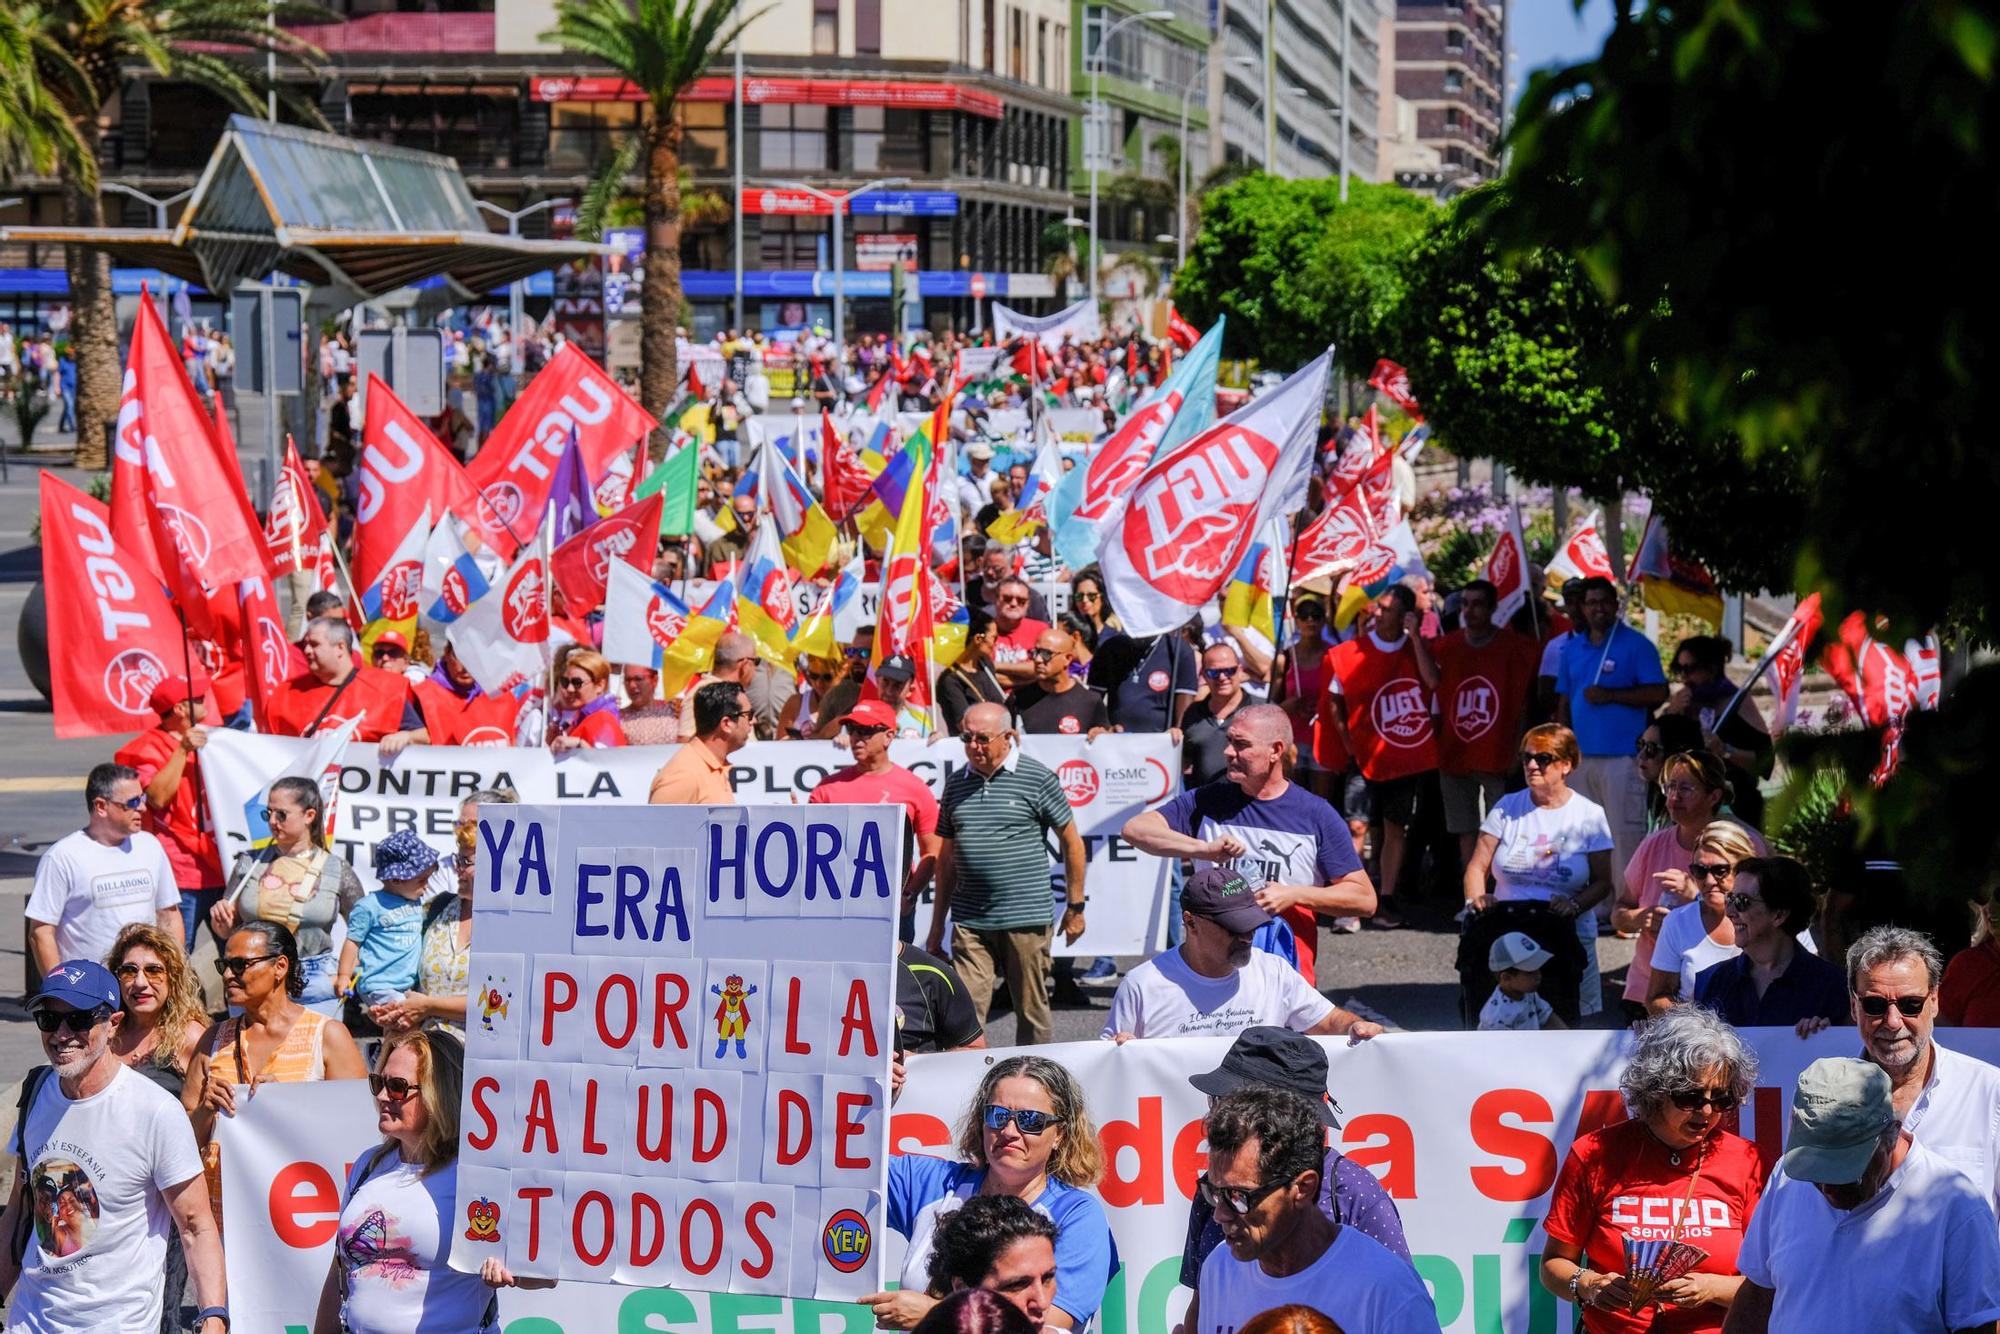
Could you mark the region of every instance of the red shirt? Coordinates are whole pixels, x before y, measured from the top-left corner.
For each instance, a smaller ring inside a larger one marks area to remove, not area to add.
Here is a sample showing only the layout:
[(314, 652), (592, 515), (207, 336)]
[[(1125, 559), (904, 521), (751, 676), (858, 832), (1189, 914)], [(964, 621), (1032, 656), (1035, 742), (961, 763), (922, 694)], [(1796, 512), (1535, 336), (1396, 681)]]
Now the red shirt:
[(414, 692), (432, 744), (460, 746), (513, 746), (521, 698), (510, 693), (495, 696), (479, 693), (469, 699), (462, 699), (438, 682), (428, 680), (414, 684)]
[[(316, 732), (325, 732), (352, 718), (362, 719), (353, 739), (369, 743), (402, 729), (406, 710), (415, 711), (411, 685), (405, 677), (365, 665), (356, 668), (358, 675), (320, 722)], [(320, 682), (310, 671), (290, 680), (278, 693), (270, 709), (275, 735), (303, 736), (338, 687)]]
[(1429, 645), (1441, 675), (1437, 695), (1441, 717), (1437, 740), (1440, 770), (1447, 773), (1505, 773), (1513, 766), (1525, 708), (1536, 685), (1540, 651), (1532, 642), (1510, 630), (1496, 627), (1493, 638), (1483, 647), (1471, 646), (1462, 628)]
[[(1625, 1273), (1624, 1239), (1653, 1240), (1676, 1237), (1708, 1253), (1695, 1272), (1733, 1276), (1744, 1231), (1761, 1194), (1762, 1170), (1754, 1144), (1736, 1135), (1718, 1131), (1703, 1153), (1684, 1150), (1676, 1167), (1667, 1148), (1637, 1119), (1619, 1122), (1576, 1140), (1557, 1177), (1545, 1226), (1550, 1239), (1583, 1248), (1587, 1267), (1601, 1273)], [(1584, 1311), (1584, 1326), (1592, 1334), (1710, 1334), (1721, 1329), (1726, 1312), (1717, 1306), (1682, 1310), (1668, 1305), (1656, 1314), (1649, 1308), (1636, 1315), (1593, 1307)], [(1693, 1176), (1692, 1199), (1683, 1210)]]
[(899, 804), (905, 808), (911, 831), (919, 837), (935, 834), (939, 812), (937, 799), (928, 786), (908, 769), (895, 765), (879, 773), (864, 772), (851, 765), (826, 776), (809, 794), (809, 804)]
[(1989, 938), (1954, 955), (1945, 970), (1939, 991), (1940, 1016), (1950, 1026), (1971, 1027), (2000, 1027), (2000, 940)]
[(996, 642), (993, 656), (996, 664), (1007, 665), (1028, 662), (1036, 641), (1041, 634), (1051, 628), (1047, 623), (1025, 616), (1011, 633), (1000, 634), (996, 625)]
[(1373, 782), (1385, 782), (1438, 768), (1438, 755), (1430, 711), (1430, 694), (1422, 686), (1408, 634), (1394, 652), (1383, 652), (1367, 630), (1329, 651), (1328, 663), (1341, 699), (1333, 707), (1344, 707), (1350, 748), (1363, 777)]
[[(164, 809), (156, 809), (148, 799), (144, 812), (144, 827), (160, 839), (174, 872), (177, 885), (188, 890), (220, 887), (225, 883), (218, 850), (203, 802), (198, 802), (200, 756), (191, 754), (182, 770), (182, 778), (173, 798)], [(115, 754), (115, 762), (136, 769), (142, 787), (149, 786), (180, 745), (180, 736), (157, 727), (139, 735)]]
[(597, 748), (623, 747), (628, 744), (616, 708), (606, 708), (582, 714), (563, 734), (576, 739), (588, 747)]

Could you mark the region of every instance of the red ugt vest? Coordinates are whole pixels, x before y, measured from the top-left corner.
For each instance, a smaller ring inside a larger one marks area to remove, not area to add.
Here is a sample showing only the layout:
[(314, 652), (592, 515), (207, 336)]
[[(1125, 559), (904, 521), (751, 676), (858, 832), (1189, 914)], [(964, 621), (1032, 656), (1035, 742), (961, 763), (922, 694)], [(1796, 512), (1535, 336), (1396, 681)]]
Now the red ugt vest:
[(1534, 687), (1540, 656), (1538, 646), (1510, 629), (1498, 628), (1492, 640), (1482, 648), (1470, 646), (1462, 629), (1440, 638), (1430, 646), (1440, 673), (1438, 695), (1441, 723), (1437, 740), (1440, 770), (1449, 774), (1504, 773), (1513, 768), (1524, 708)]
[(1328, 655), (1331, 670), (1338, 677), (1342, 699), (1329, 701), (1334, 708), (1344, 705), (1352, 755), (1365, 779), (1380, 783), (1435, 769), (1439, 764), (1428, 695), (1417, 673), (1413, 650), (1407, 642), (1396, 653), (1383, 653), (1365, 631), (1353, 640), (1335, 647)]
[[(354, 740), (372, 742), (400, 729), (404, 709), (410, 698), (410, 684), (405, 677), (368, 666), (360, 666), (343, 694), (320, 721), (318, 732), (328, 731), (348, 719), (361, 718)], [(302, 736), (338, 687), (322, 683), (308, 671), (286, 683), (271, 708), (274, 734)]]
[(433, 744), (459, 746), (510, 746), (514, 744), (516, 723), (522, 699), (510, 693), (494, 696), (482, 693), (464, 701), (434, 680), (415, 683), (414, 691)]

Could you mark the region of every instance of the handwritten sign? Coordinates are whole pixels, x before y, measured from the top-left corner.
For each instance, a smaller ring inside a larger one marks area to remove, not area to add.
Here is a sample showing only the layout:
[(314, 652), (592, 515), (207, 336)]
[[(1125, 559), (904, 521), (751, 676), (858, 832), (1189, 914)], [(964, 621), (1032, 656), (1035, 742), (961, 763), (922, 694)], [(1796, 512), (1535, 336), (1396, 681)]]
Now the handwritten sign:
[(469, 1271), (496, 1255), (517, 1273), (568, 1280), (841, 1300), (879, 1289), (889, 1070), (893, 1044), (895, 932), (902, 875), (901, 807), (599, 807), (565, 804), (482, 807), (478, 852), (453, 1267)]

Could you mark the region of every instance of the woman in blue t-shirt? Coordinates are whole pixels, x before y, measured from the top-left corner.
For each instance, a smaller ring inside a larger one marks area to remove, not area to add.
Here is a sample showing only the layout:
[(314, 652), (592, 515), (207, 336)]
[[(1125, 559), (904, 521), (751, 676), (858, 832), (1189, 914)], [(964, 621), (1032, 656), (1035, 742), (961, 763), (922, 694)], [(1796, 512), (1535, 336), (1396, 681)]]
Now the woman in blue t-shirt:
[(1098, 1311), (1118, 1263), (1107, 1215), (1091, 1189), (1102, 1174), (1105, 1161), (1078, 1082), (1064, 1066), (1040, 1056), (1019, 1056), (997, 1062), (985, 1076), (962, 1123), (956, 1148), (970, 1161), (957, 1161), (922, 1155), (897, 1155), (889, 1163), (886, 1222), (910, 1241), (899, 1289), (865, 1296), (880, 1327), (912, 1329), (944, 1294), (927, 1291), (933, 1237), (938, 1219), (975, 1195), (1006, 1195), (1020, 1199), (1056, 1223), (1057, 1289), (1045, 1325), (1084, 1330)]

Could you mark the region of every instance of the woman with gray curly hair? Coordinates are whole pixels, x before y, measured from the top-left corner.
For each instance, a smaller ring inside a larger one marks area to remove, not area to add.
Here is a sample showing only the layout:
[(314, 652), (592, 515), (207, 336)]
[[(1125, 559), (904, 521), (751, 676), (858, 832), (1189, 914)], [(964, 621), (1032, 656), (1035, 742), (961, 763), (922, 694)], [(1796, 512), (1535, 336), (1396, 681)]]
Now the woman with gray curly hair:
[[(1706, 1008), (1678, 1006), (1646, 1024), (1620, 1083), (1631, 1117), (1576, 1139), (1555, 1183), (1540, 1278), (1547, 1289), (1581, 1308), (1584, 1328), (1593, 1334), (1666, 1329), (1679, 1334), (1719, 1331), (1741, 1281), (1736, 1272), (1736, 1254), (1760, 1194), (1762, 1171), (1754, 1144), (1724, 1128), (1732, 1112), (1749, 1097), (1757, 1075), (1756, 1056), (1735, 1030)], [(1706, 1253), (1686, 1275), (1655, 1287), (1627, 1275), (1626, 1242), (1680, 1242)]]

